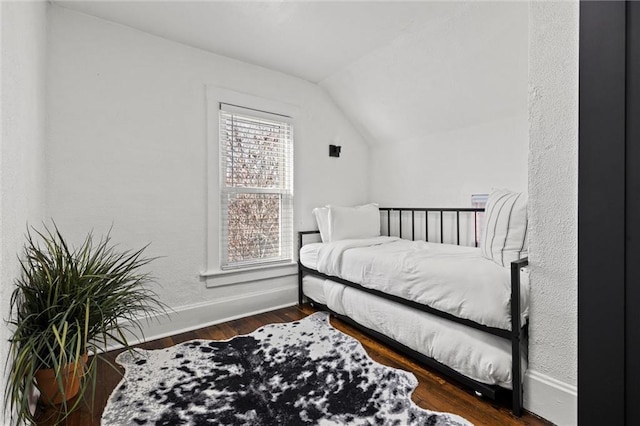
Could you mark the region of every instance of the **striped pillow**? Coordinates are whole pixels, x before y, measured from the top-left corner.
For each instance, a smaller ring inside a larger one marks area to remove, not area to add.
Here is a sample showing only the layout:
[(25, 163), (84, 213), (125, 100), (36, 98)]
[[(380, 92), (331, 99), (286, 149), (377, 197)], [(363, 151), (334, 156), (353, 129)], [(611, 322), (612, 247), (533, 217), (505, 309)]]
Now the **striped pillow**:
[(481, 245), (482, 255), (502, 266), (509, 266), (511, 262), (527, 256), (527, 196), (523, 193), (516, 193), (505, 190), (494, 190), (489, 196), (485, 211), (485, 223)]

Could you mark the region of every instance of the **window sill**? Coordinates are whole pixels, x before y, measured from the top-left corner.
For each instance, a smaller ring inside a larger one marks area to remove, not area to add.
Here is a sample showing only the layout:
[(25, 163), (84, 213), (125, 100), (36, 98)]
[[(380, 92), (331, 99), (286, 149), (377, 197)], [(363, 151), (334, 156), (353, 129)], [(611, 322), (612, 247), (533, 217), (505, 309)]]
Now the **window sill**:
[(298, 271), (298, 265), (293, 261), (288, 263), (284, 263), (260, 266), (256, 267), (233, 270), (216, 270), (201, 272), (200, 275), (201, 279), (205, 280), (207, 288), (211, 288), (249, 282), (275, 278), (287, 276), (296, 275)]

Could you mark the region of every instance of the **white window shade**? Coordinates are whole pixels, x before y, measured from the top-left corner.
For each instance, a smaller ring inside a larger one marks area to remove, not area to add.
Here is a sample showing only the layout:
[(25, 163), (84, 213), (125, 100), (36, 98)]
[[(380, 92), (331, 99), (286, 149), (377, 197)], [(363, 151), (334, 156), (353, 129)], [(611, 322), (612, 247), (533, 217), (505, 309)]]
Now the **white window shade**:
[(288, 117), (220, 103), (219, 121), (220, 161), (221, 229), (220, 265), (222, 269), (253, 267), (263, 264), (293, 261), (293, 130)]

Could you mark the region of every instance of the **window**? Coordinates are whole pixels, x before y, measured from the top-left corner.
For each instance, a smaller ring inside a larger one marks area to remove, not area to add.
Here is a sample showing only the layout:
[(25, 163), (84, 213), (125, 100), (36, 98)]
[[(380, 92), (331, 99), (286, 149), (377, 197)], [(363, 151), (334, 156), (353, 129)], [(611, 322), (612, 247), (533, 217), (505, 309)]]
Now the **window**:
[(220, 172), (220, 269), (234, 269), (281, 262), (291, 262), (293, 258), (293, 130), (290, 117), (220, 102), (219, 119)]

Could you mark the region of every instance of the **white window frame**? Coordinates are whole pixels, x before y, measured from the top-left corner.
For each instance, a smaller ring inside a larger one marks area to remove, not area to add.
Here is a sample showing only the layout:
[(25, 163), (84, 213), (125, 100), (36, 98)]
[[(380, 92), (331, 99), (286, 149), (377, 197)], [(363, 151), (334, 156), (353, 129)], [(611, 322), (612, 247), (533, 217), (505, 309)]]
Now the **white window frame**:
[[(222, 242), (220, 202), (221, 195), (220, 146), (220, 127), (219, 112), (221, 103), (240, 106), (260, 111), (265, 111), (283, 116), (288, 116), (295, 133), (299, 108), (281, 101), (256, 96), (215, 86), (208, 85), (206, 87), (207, 117), (207, 237), (205, 255), (205, 269), (200, 275), (206, 283), (206, 287), (214, 287), (291, 275), (295, 275), (297, 271), (297, 265), (293, 260), (289, 263), (278, 263), (259, 265), (225, 270), (221, 270), (220, 259)], [(292, 241), (296, 243), (292, 235)]]

